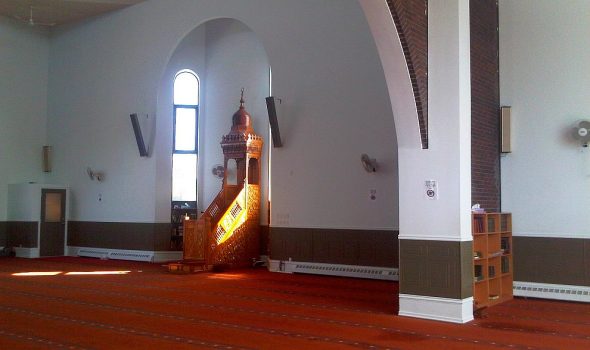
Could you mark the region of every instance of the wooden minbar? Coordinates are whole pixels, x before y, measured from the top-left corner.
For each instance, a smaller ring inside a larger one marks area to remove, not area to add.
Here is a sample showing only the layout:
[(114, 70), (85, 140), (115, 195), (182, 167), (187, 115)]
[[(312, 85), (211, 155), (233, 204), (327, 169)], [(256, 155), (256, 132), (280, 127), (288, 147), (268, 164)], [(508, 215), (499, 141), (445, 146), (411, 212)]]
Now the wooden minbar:
[(243, 88), (239, 109), (234, 113), (230, 132), (222, 137), (221, 146), (224, 156), (224, 175), (221, 189), (213, 201), (198, 220), (190, 219), (183, 222), (184, 228), (183, 261), (168, 266), (171, 272), (191, 272), (219, 267), (250, 266), (259, 256), (260, 216), (260, 163), (263, 140), (252, 128), (250, 114), (244, 109)]

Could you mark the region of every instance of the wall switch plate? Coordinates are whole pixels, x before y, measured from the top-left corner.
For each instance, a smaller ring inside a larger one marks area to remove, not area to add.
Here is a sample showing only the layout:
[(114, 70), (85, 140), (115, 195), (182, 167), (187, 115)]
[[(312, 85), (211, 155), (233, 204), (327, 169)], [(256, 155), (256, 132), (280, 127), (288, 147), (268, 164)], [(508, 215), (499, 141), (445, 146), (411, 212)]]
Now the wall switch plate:
[(438, 198), (438, 188), (437, 181), (435, 180), (426, 180), (425, 183), (425, 192), (424, 192), (427, 199), (432, 200), (437, 200)]

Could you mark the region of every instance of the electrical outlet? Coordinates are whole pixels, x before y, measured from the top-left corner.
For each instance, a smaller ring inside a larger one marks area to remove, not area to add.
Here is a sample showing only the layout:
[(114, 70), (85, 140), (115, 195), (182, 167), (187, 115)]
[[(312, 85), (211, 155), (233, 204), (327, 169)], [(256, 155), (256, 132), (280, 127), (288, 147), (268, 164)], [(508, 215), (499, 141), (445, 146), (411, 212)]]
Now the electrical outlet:
[(425, 183), (425, 191), (424, 193), (427, 199), (432, 200), (437, 200), (438, 198), (438, 185), (436, 180), (426, 180)]
[(376, 193), (377, 193), (376, 189), (370, 189), (369, 194), (370, 201), (371, 200), (376, 200)]

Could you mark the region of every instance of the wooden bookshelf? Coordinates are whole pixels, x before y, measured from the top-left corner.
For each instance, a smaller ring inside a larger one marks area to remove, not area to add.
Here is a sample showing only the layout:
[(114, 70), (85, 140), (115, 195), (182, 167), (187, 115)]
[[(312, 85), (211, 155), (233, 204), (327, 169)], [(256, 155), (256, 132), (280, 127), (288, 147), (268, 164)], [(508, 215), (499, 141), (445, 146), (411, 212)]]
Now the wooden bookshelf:
[(512, 238), (512, 219), (510, 213), (473, 213), (472, 217), (473, 251), (474, 279), (473, 285), (474, 308), (478, 309), (490, 306), (512, 299), (513, 271)]

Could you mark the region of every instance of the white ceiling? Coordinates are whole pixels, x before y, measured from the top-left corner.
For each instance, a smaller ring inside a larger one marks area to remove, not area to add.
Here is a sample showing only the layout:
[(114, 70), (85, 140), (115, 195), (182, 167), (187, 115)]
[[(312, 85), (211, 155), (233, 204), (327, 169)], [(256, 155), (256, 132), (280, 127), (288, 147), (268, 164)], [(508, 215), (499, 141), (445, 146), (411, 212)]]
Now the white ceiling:
[[(45, 27), (52, 27), (76, 22), (108, 12), (116, 10), (141, 2), (146, 0), (0, 0), (0, 16), (8, 17), (22, 22), (28, 24)], [(32, 10), (32, 22), (31, 19), (31, 8)]]

